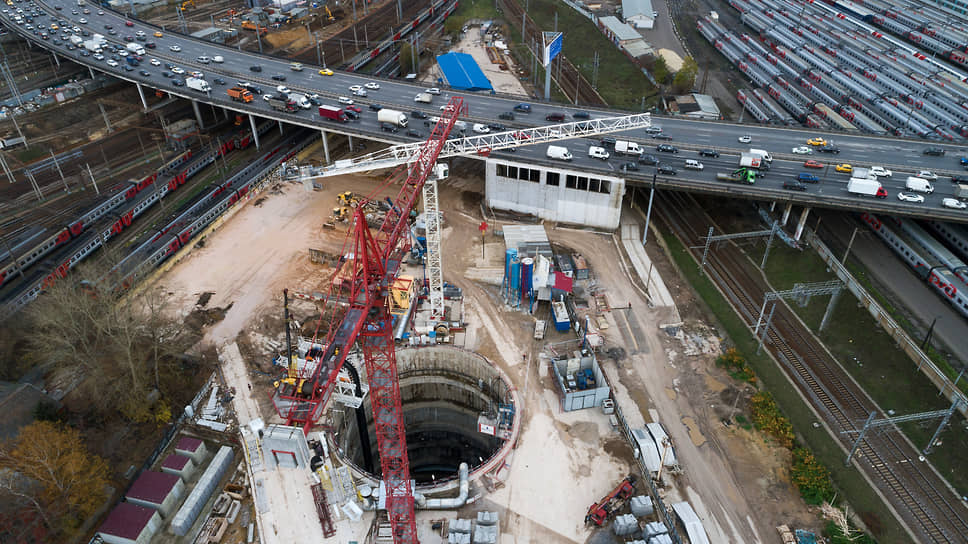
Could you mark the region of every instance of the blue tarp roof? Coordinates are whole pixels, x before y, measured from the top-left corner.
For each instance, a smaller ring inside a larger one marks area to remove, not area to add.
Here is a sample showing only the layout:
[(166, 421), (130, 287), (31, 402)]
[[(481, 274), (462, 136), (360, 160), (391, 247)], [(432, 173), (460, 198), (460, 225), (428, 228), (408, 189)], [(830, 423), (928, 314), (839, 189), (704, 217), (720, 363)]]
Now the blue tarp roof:
[(492, 86), (478, 65), (470, 54), (451, 52), (437, 57), (437, 61), (449, 85), (456, 89), (472, 91), (493, 90)]

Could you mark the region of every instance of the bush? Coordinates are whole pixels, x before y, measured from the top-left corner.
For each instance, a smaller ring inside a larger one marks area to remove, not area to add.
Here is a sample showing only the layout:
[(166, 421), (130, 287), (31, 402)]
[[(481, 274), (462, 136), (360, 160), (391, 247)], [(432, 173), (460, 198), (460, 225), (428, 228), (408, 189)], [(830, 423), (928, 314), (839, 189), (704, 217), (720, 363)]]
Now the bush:
[(828, 470), (815, 457), (810, 451), (802, 447), (793, 448), (793, 455), (791, 471), (792, 482), (796, 485), (802, 497), (807, 504), (818, 505), (833, 497), (833, 488)]
[(828, 537), (831, 544), (876, 544), (876, 541), (868, 534), (855, 532), (848, 536), (844, 535), (840, 527), (833, 521), (828, 521), (823, 534)]
[(755, 385), (757, 380), (754, 371), (747, 363), (746, 359), (734, 348), (730, 348), (716, 359), (717, 366), (725, 368), (732, 378)]
[(751, 399), (751, 409), (753, 422), (756, 428), (774, 438), (781, 447), (792, 448), (794, 435), (791, 423), (780, 411), (771, 395), (767, 392), (757, 392)]

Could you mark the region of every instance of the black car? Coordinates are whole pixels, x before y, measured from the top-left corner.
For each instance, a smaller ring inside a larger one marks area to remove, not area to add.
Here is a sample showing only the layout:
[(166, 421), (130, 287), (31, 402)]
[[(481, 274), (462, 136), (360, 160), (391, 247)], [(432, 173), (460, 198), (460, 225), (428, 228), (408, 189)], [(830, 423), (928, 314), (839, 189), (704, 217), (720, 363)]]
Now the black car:
[(924, 155), (938, 156), (942, 156), (945, 154), (945, 150), (940, 147), (930, 147), (923, 150)]
[(179, 78), (176, 78), (172, 79), (172, 84), (175, 86), (184, 86), (185, 84), (183, 80)]
[(350, 119), (357, 120), (360, 118), (360, 114), (358, 112), (351, 110), (347, 109), (345, 110), (344, 111), (345, 115)]
[(657, 158), (653, 155), (649, 154), (642, 154), (638, 159), (638, 163), (646, 165), (657, 165), (659, 162)]
[(657, 151), (671, 153), (677, 153), (680, 151), (676, 147), (669, 144), (659, 144), (656, 148)]
[(162, 71), (161, 73), (162, 77), (167, 78), (171, 78), (172, 76), (172, 74), (170, 72), (166, 71)]
[(500, 114), (499, 115), (499, 119), (506, 120), (514, 120), (515, 116), (513, 112), (504, 112)]
[(131, 66), (127, 64), (122, 65), (122, 66), (124, 70), (130, 72), (134, 70), (135, 69)]
[(827, 145), (819, 148), (818, 151), (824, 153), (831, 153), (838, 154), (840, 153), (840, 149), (834, 146)]
[(629, 161), (631, 162), (627, 162), (623, 163), (620, 167), (620, 170), (627, 171), (638, 171), (639, 167), (637, 163), (633, 162)]
[(486, 126), (493, 132), (502, 132), (507, 131), (507, 127), (505, 125), (498, 123), (490, 123)]
[(134, 41), (134, 37), (129, 35), (127, 36), (126, 36), (122, 39), (126, 42), (132, 42)]
[(421, 111), (412, 111), (410, 115), (414, 118), (417, 119), (424, 119), (428, 118), (427, 114)]
[(276, 74), (270, 77), (274, 80), (277, 81), (286, 81), (286, 76), (281, 74)]
[(213, 82), (218, 85), (226, 85), (226, 81), (223, 78), (217, 77), (213, 79)]
[(399, 130), (397, 126), (391, 124), (385, 123), (381, 123), (381, 130), (385, 132), (395, 133), (399, 132)]
[(369, 109), (373, 111), (380, 111), (382, 108), (382, 106), (378, 104), (372, 103), (370, 104), (369, 105)]
[(150, 49), (154, 49), (156, 48), (156, 44), (153, 42), (146, 42), (145, 45), (146, 48)]
[(591, 123), (585, 122), (577, 122), (579, 123), (575, 123), (575, 128), (579, 130), (590, 130), (592, 127)]
[(588, 119), (590, 116), (588, 112), (584, 111), (573, 112), (572, 117), (575, 119)]
[(91, 55), (91, 52), (85, 49), (82, 49), (79, 54), (83, 57), (87, 57)]
[(258, 65), (252, 65), (254, 66), (250, 66), (250, 71), (255, 72), (262, 72), (262, 67)]
[(783, 189), (797, 191), (806, 191), (806, 186), (802, 182), (795, 180), (788, 180), (783, 182), (782, 187)]
[(243, 82), (238, 82), (238, 86), (242, 87), (248, 90), (254, 94), (261, 95), (263, 90), (259, 87), (252, 84)]
[(151, 73), (146, 70), (140, 70), (139, 73), (141, 76), (146, 77), (150, 77), (151, 75)]
[(656, 134), (652, 134), (652, 138), (656, 140), (670, 140), (674, 139), (670, 136), (660, 133)]
[(617, 140), (613, 137), (605, 137), (601, 138), (600, 143), (603, 147), (614, 147)]
[(422, 133), (414, 129), (409, 129), (406, 131), (406, 135), (410, 137), (421, 138), (422, 138)]
[(110, 30), (113, 29), (113, 26), (109, 24), (105, 24), (104, 27), (106, 30)]
[(565, 122), (565, 113), (555, 112), (546, 115), (545, 118), (546, 121), (561, 122)]
[(670, 166), (660, 165), (657, 167), (657, 171), (659, 174), (672, 175), (677, 175), (677, 171)]
[(951, 177), (951, 181), (952, 183), (961, 184), (968, 184), (968, 176), (963, 176), (955, 175)]
[(720, 152), (716, 150), (708, 149), (703, 149), (698, 152), (699, 156), (712, 157), (716, 158), (720, 157)]

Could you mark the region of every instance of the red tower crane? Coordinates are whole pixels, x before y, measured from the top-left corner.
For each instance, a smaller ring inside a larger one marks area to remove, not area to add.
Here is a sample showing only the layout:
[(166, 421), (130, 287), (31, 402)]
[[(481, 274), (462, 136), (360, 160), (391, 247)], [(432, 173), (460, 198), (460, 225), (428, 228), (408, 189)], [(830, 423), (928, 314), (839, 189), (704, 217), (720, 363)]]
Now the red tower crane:
[(344, 245), (344, 260), (336, 275), (344, 280), (331, 282), (326, 306), (335, 309), (319, 353), (301, 369), (291, 369), (288, 379), (280, 380), (273, 393), (273, 401), (279, 414), (286, 419), (286, 424), (300, 426), (308, 433), (329, 399), (341, 368), (351, 347), (359, 341), (367, 372), (373, 417), (386, 493), (386, 508), (396, 544), (417, 544), (413, 496), (393, 337), (392, 322), (388, 305), (389, 288), (402, 260), (410, 249), (408, 219), (457, 118), (466, 113), (462, 98), (453, 96), (413, 163), (400, 165), (386, 183), (402, 182), (401, 188), (377, 233), (369, 231), (362, 204), (354, 212), (354, 225)]

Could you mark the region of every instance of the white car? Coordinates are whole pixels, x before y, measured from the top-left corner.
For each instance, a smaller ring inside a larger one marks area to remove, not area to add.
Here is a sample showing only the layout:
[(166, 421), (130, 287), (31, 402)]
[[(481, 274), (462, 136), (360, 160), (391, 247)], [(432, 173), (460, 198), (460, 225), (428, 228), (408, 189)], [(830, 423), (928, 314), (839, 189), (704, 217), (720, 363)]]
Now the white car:
[(276, 87), (276, 91), (279, 93), (289, 95), (292, 91), (288, 87), (283, 85), (280, 85)]
[(473, 126), (473, 131), (477, 133), (483, 134), (490, 133), (490, 129), (486, 124), (476, 123)]
[(898, 200), (906, 202), (920, 203), (924, 203), (924, 196), (919, 194), (899, 192), (898, 195)]
[(812, 151), (809, 147), (805, 146), (800, 146), (798, 147), (792, 148), (792, 153), (797, 154), (810, 154), (813, 152)]
[(172, 73), (181, 75), (185, 73), (185, 70), (179, 67), (175, 66), (170, 69)]
[(83, 24), (87, 24), (88, 22), (86, 18), (80, 18), (79, 21), (79, 23)]
[(353, 99), (344, 96), (340, 96), (339, 98), (338, 96), (338, 103), (346, 105), (353, 105), (354, 103)]
[(350, 86), (349, 89), (352, 93), (355, 93), (363, 89), (364, 88), (360, 85), (352, 85), (354, 86)]
[(443, 112), (449, 112), (453, 110), (454, 106), (455, 105), (449, 104), (445, 104), (438, 109)]
[(869, 172), (877, 177), (892, 177), (892, 171), (886, 169), (880, 166), (872, 166)]
[(917, 177), (931, 181), (936, 181), (938, 178), (938, 176), (932, 172), (927, 170), (922, 170), (917, 173)]
[(425, 91), (428, 93), (434, 95), (440, 95), (441, 93), (440, 89), (438, 88), (430, 88)]
[(965, 209), (968, 205), (961, 201), (955, 198), (944, 198), (942, 201), (942, 206), (947, 208), (960, 209)]
[(118, 62), (112, 59), (108, 59), (106, 63), (110, 66), (112, 67), (116, 67), (119, 65)]
[(182, 50), (180, 46), (176, 44), (172, 45), (168, 48), (173, 52), (179, 52)]
[(100, 53), (96, 53), (93, 55), (92, 56), (94, 59), (99, 61), (104, 60), (105, 57), (101, 54)]
[(97, 14), (100, 16), (103, 16), (105, 12), (102, 10), (98, 10)]
[(263, 100), (267, 102), (271, 99), (273, 95), (268, 93), (263, 95)]
[(752, 139), (753, 138), (749, 135), (745, 135), (738, 138), (738, 142), (740, 143), (747, 144), (751, 143)]
[(362, 97), (366, 97), (367, 93), (366, 89), (360, 88), (354, 91), (353, 90), (353, 95)]
[(368, 82), (363, 86), (367, 89), (374, 90), (378, 90), (380, 89), (380, 85), (378, 83), (374, 82)]
[(162, 63), (158, 59), (154, 58), (153, 58), (148, 62), (153, 66), (160, 66)]

